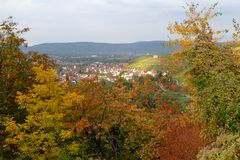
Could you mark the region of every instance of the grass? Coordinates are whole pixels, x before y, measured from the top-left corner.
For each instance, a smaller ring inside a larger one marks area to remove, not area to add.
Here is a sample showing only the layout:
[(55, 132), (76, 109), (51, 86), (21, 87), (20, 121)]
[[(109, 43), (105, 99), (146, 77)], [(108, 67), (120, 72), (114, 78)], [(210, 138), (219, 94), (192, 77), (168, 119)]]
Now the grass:
[(130, 68), (140, 69), (148, 71), (153, 69), (158, 70), (163, 70), (164, 68), (165, 63), (164, 61), (171, 55), (158, 55), (158, 57), (157, 58), (152, 55), (145, 55), (147, 56), (142, 56), (135, 59), (131, 61), (129, 65), (127, 66)]
[(180, 84), (182, 82), (184, 73), (185, 73), (185, 70), (181, 70), (183, 69), (173, 71), (173, 69), (170, 65), (172, 64), (170, 62), (169, 64), (171, 54), (167, 54), (165, 55), (158, 55), (158, 58), (154, 58), (154, 56), (153, 55), (149, 55), (138, 57), (133, 60), (129, 63), (128, 68), (132, 68), (144, 70), (146, 71), (153, 70), (153, 69), (159, 71), (172, 71), (175, 73), (171, 76), (174, 78), (178, 80), (179, 80)]

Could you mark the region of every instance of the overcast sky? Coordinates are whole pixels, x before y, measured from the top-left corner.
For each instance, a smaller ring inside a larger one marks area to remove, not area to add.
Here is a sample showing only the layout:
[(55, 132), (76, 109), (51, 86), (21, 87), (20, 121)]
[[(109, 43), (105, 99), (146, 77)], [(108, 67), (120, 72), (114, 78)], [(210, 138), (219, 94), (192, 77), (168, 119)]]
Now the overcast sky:
[[(0, 20), (3, 21), (9, 16), (13, 16), (20, 26), (25, 26), (31, 28), (30, 32), (24, 35), (30, 45), (51, 42), (74, 42), (78, 41), (105, 42), (111, 42), (116, 43), (155, 40), (168, 40), (169, 32), (165, 29), (170, 22), (179, 21), (185, 18), (182, 6), (187, 2), (200, 2), (201, 6), (208, 6), (218, 1), (216, 0), (134, 0), (0, 0)], [(216, 10), (222, 12), (224, 16), (216, 18), (213, 22), (214, 28), (223, 29), (232, 27), (232, 18), (235, 18), (240, 21), (240, 0), (218, 0), (219, 4)], [(230, 34), (225, 36), (224, 40), (230, 39)]]

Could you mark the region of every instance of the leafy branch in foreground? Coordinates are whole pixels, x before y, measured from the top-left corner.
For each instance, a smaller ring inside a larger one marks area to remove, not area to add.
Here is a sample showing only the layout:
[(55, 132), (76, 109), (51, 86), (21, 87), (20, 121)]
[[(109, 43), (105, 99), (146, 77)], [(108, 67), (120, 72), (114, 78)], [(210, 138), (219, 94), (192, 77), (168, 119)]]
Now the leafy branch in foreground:
[[(185, 82), (192, 94), (192, 106), (197, 118), (203, 123), (205, 127), (204, 131), (206, 138), (213, 138), (225, 131), (233, 132), (234, 133), (239, 132), (239, 126), (240, 108), (239, 104), (240, 98), (239, 92), (240, 88), (240, 74), (239, 72), (240, 68), (236, 63), (236, 61), (233, 56), (233, 50), (230, 48), (218, 45), (214, 42), (217, 42), (213, 35), (221, 33), (213, 31), (208, 21), (219, 14), (212, 12), (216, 5), (214, 5), (205, 12), (201, 11), (197, 12), (198, 4), (192, 4), (188, 6), (186, 13), (187, 19), (182, 23), (176, 23), (170, 26), (170, 31), (180, 36), (181, 37), (180, 42), (188, 42), (188, 49), (184, 50), (179, 54), (184, 60), (187, 65), (187, 70), (185, 74)], [(202, 13), (205, 16), (201, 17)]]

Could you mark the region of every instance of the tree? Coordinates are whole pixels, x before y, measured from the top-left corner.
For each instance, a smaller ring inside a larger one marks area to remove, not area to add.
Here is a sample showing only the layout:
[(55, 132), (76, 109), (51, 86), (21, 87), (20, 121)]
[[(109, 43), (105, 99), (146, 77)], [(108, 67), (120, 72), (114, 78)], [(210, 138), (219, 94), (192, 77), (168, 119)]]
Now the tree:
[[(181, 36), (180, 40), (176, 40), (182, 42), (183, 47), (187, 46), (187, 48), (181, 54), (181, 55), (187, 64), (188, 69), (185, 75), (185, 83), (190, 89), (192, 96), (192, 106), (196, 116), (205, 127), (204, 131), (203, 131), (205, 138), (213, 139), (223, 132), (230, 132), (235, 133), (239, 132), (240, 126), (239, 122), (240, 112), (240, 97), (239, 93), (240, 87), (239, 70), (239, 66), (233, 56), (233, 52), (231, 48), (222, 46), (216, 44), (216, 39), (213, 35), (221, 32), (214, 32), (211, 28), (208, 21), (220, 13), (213, 13), (214, 6), (209, 8), (205, 13), (204, 11), (197, 12), (198, 5), (192, 4), (187, 7), (187, 17), (189, 18), (182, 23), (175, 23), (174, 25), (170, 25), (170, 30), (175, 33)], [(184, 45), (186, 41), (188, 45)]]
[(132, 88), (130, 92), (132, 96), (132, 98), (131, 98), (134, 104), (138, 105), (138, 107), (143, 108), (149, 108), (147, 109), (155, 108), (160, 106), (160, 99), (162, 91), (158, 84), (153, 80), (151, 76), (147, 76), (139, 78), (139, 81), (133, 81), (132, 84)]
[(126, 80), (121, 79), (116, 82), (109, 88), (105, 87), (101, 85), (96, 81), (87, 79), (79, 82), (76, 86), (75, 91), (80, 94), (84, 95), (85, 98), (79, 107), (75, 112), (81, 119), (85, 119), (88, 123), (88, 127), (84, 129), (83, 134), (81, 136), (86, 147), (86, 158), (89, 158), (89, 156), (94, 156), (95, 158), (106, 159), (138, 159), (141, 155), (138, 154), (143, 148), (151, 139), (152, 134), (152, 130), (149, 128), (151, 124), (148, 118), (145, 116), (149, 115), (142, 109), (137, 108), (132, 102), (130, 96), (128, 88), (127, 90)]
[(25, 109), (28, 114), (26, 117), (25, 122), (21, 124), (16, 122), (13, 118), (5, 118), (5, 123), (6, 131), (9, 135), (4, 144), (5, 150), (11, 150), (17, 157), (25, 159), (58, 159), (64, 157), (77, 157), (80, 146), (80, 144), (72, 138), (78, 129), (78, 123), (82, 123), (80, 127), (84, 128), (88, 124), (81, 121), (70, 126), (71, 118), (69, 118), (72, 113), (74, 108), (76, 107), (82, 102), (83, 98), (75, 93), (66, 92), (66, 88), (59, 83), (56, 78), (56, 74), (53, 69), (43, 70), (43, 66), (41, 66), (32, 68), (36, 75), (36, 80), (38, 83), (33, 85), (33, 88), (27, 93), (18, 92), (17, 100), (20, 109)]
[(175, 115), (171, 115), (170, 120), (167, 125), (168, 127), (164, 135), (164, 137), (161, 143), (161, 146), (158, 147), (155, 156), (165, 160), (183, 160), (181, 159), (187, 160), (191, 160), (196, 159), (196, 156), (200, 149), (205, 145), (204, 141), (200, 138), (199, 134), (201, 130), (201, 126), (197, 123), (196, 122), (191, 115), (187, 114), (173, 114)]
[(0, 78), (0, 114), (4, 115), (3, 117), (7, 115), (12, 115), (18, 120), (22, 120), (22, 115), (17, 108), (15, 101), (16, 91), (23, 91), (21, 92), (27, 91), (27, 88), (31, 85), (30, 78), (31, 72), (29, 72), (31, 66), (27, 61), (26, 57), (22, 53), (19, 47), (25, 43), (24, 39), (20, 37), (20, 33), (21, 34), (28, 30), (27, 28), (20, 30), (15, 29), (16, 23), (12, 22), (11, 18), (4, 22), (0, 25), (0, 73), (1, 71)]
[(181, 23), (177, 22), (168, 26), (168, 30), (169, 30), (171, 34), (176, 34), (180, 36), (179, 38), (171, 41), (172, 44), (180, 43), (181, 47), (183, 48), (192, 46), (198, 38), (204, 35), (210, 38), (204, 42), (212, 43), (216, 42), (221, 37), (215, 37), (218, 35), (227, 32), (227, 30), (219, 31), (213, 31), (209, 23), (210, 20), (218, 16), (223, 15), (219, 12), (214, 12), (214, 10), (217, 5), (217, 3), (213, 4), (212, 6), (207, 9), (203, 9), (199, 11), (199, 4), (192, 3), (188, 4), (187, 2), (185, 9), (185, 13), (187, 17), (188, 18), (184, 20)]
[(233, 25), (235, 32), (233, 34), (233, 38), (235, 42), (239, 42), (240, 38), (240, 24), (235, 20), (237, 19), (233, 19)]
[(230, 44), (230, 45), (233, 49), (234, 53), (234, 57), (236, 60), (239, 66), (240, 64), (240, 25), (234, 18), (233, 20), (233, 24), (235, 32), (233, 34), (233, 40), (235, 40), (231, 43)]
[(12, 117), (15, 121), (19, 123), (23, 123), (27, 113), (25, 109), (19, 107), (15, 100), (16, 100), (17, 92), (27, 93), (30, 88), (34, 82), (35, 73), (31, 70), (33, 66), (37, 66), (44, 65), (44, 70), (54, 67), (54, 63), (45, 55), (40, 55), (36, 52), (27, 54), (24, 54), (21, 50), (21, 46), (27, 45), (25, 40), (22, 36), (22, 34), (28, 31), (29, 28), (17, 29), (17, 23), (15, 23), (12, 17), (10, 17), (0, 25), (0, 155), (4, 154), (6, 156), (12, 153), (3, 153), (2, 147), (2, 143), (8, 134), (4, 133), (5, 128), (3, 124), (3, 119), (6, 117)]
[(3, 119), (8, 116), (13, 117), (19, 122), (23, 122), (24, 118), (26, 115), (24, 109), (19, 109), (17, 103), (16, 105), (15, 99), (17, 91), (26, 92), (30, 88), (32, 83), (31, 79), (32, 75), (31, 68), (31, 64), (27, 60), (26, 56), (21, 52), (20, 47), (25, 44), (25, 40), (21, 36), (22, 33), (28, 31), (28, 27), (21, 30), (17, 30), (16, 26), (17, 24), (13, 21), (11, 16), (9, 19), (0, 24), (0, 138), (0, 155), (2, 155), (2, 142), (6, 135), (4, 132)]

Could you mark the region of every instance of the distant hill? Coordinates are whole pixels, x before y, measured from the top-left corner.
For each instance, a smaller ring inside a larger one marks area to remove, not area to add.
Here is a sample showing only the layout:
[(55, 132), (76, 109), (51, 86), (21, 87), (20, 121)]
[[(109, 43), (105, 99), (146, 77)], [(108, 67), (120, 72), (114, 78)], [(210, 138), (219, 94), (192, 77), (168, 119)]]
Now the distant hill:
[(153, 54), (164, 54), (169, 53), (178, 48), (178, 46), (177, 46), (173, 48), (168, 48), (165, 46), (169, 43), (166, 41), (142, 41), (144, 42), (126, 43), (103, 43), (83, 42), (61, 43), (47, 43), (26, 47), (28, 48), (23, 48), (21, 49), (25, 52), (32, 51), (36, 51), (50, 55), (59, 56), (81, 56), (102, 55), (143, 55), (148, 53)]

